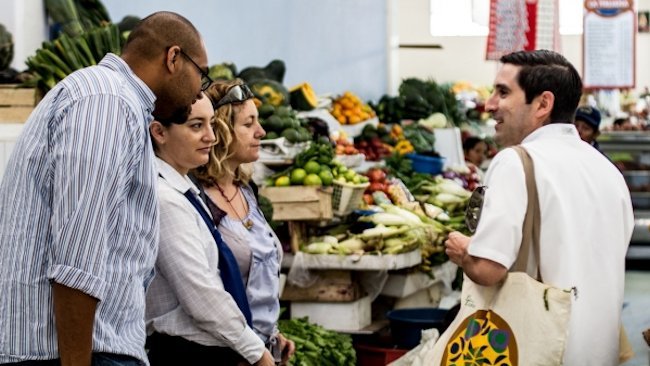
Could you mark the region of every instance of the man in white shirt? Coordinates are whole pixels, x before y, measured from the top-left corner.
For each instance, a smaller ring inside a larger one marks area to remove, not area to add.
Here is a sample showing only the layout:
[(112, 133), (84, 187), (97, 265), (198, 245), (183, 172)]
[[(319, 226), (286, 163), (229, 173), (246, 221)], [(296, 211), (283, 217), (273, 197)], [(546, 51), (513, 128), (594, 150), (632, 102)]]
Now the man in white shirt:
[[(619, 171), (603, 155), (581, 140), (572, 122), (581, 95), (582, 83), (576, 70), (564, 57), (551, 51), (539, 50), (530, 52), (522, 51), (503, 56), (494, 84), (495, 90), (486, 103), (486, 108), (497, 122), (495, 140), (502, 146), (524, 145), (534, 163), (541, 215), (540, 253), (541, 275), (545, 282), (560, 288), (577, 288), (577, 296), (573, 302), (564, 365), (618, 365), (620, 319), (624, 285), (625, 256), (634, 225), (630, 194)], [(486, 175), (486, 187), (483, 207), (476, 233), (470, 238), (458, 233), (451, 233), (446, 243), (448, 256), (476, 283), (488, 286), (503, 280), (517, 257), (522, 237), (522, 225), (527, 206), (527, 195), (522, 164), (515, 150), (507, 148), (495, 156)]]

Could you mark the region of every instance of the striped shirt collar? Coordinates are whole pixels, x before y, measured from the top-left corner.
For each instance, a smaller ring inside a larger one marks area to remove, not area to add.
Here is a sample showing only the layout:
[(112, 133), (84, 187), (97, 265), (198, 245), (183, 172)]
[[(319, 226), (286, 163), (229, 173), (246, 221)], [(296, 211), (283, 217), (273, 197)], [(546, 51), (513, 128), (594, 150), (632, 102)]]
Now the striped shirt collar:
[(129, 65), (120, 57), (112, 53), (109, 53), (100, 61), (99, 66), (103, 66), (122, 74), (132, 87), (141, 101), (142, 101), (143, 109), (148, 115), (151, 115), (154, 109), (154, 105), (156, 97), (152, 90), (136, 75), (133, 72)]
[(163, 177), (168, 183), (172, 188), (183, 194), (189, 190), (190, 190), (197, 196), (199, 197), (200, 191), (187, 175), (182, 175), (175, 169), (164, 160), (156, 156), (156, 164), (158, 171), (159, 175)]

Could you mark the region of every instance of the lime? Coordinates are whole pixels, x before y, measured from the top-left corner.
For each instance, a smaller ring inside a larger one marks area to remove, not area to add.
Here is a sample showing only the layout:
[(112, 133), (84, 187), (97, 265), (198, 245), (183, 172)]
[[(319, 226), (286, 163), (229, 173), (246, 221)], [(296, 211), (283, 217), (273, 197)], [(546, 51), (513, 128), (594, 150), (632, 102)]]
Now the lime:
[(320, 172), (327, 171), (332, 172), (332, 168), (328, 165), (324, 164), (321, 164), (320, 167)]
[(320, 171), (320, 165), (318, 162), (311, 160), (304, 165), (304, 170), (309, 174), (318, 174)]
[(304, 169), (300, 168), (295, 168), (291, 173), (290, 181), (292, 185), (302, 185), (304, 180), (307, 175), (307, 173)]
[(332, 185), (334, 177), (333, 177), (332, 173), (328, 170), (321, 170), (319, 174), (318, 175), (320, 178), (324, 186), (328, 186)]
[(345, 179), (351, 183), (357, 174), (354, 170), (347, 170), (344, 175)]
[(277, 178), (275, 182), (275, 186), (279, 187), (290, 186), (291, 181), (289, 177), (287, 176), (281, 176)]
[(303, 182), (304, 186), (321, 186), (323, 183), (320, 177), (316, 174), (308, 174), (305, 178)]

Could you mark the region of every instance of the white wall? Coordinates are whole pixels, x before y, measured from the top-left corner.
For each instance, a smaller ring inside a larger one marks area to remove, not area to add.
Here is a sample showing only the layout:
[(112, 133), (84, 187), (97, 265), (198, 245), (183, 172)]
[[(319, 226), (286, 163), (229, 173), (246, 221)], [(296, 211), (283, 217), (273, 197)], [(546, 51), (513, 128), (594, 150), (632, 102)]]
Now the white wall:
[[(462, 80), (468, 81), (476, 85), (491, 85), (498, 66), (497, 61), (485, 61), (486, 37), (432, 37), (429, 28), (429, 0), (400, 0), (397, 12), (397, 22), (400, 44), (440, 44), (443, 49), (400, 49), (398, 58), (400, 79), (408, 77), (433, 78), (439, 82), (446, 82)], [(642, 90), (644, 86), (650, 86), (650, 71), (647, 66), (650, 62), (650, 35), (646, 33), (637, 36), (637, 56), (636, 61), (637, 79), (637, 90)], [(563, 35), (561, 37), (562, 53), (576, 68), (580, 73), (582, 70), (582, 35)], [(650, 0), (640, 0), (638, 6), (639, 10), (646, 10), (650, 8)]]
[(346, 90), (352, 90), (364, 99), (377, 99), (387, 90), (387, 1), (367, 0), (329, 0), (325, 1), (283, 0), (258, 1), (252, 0), (188, 0), (182, 1), (160, 0), (103, 0), (114, 22), (118, 22), (125, 15), (132, 14), (142, 17), (159, 10), (170, 10), (180, 13), (192, 21), (204, 37), (210, 63), (232, 61), (240, 68), (252, 65), (265, 65), (274, 58), (285, 60), (287, 68), (284, 84), (290, 86), (306, 81), (310, 82), (317, 93), (341, 93)]
[(28, 56), (32, 55), (36, 49), (40, 47), (42, 42), (46, 39), (47, 33), (47, 28), (45, 22), (43, 0), (2, 0), (0, 15), (0, 21), (12, 34), (14, 42), (14, 57), (11, 66), (20, 71), (26, 69), (24, 62)]

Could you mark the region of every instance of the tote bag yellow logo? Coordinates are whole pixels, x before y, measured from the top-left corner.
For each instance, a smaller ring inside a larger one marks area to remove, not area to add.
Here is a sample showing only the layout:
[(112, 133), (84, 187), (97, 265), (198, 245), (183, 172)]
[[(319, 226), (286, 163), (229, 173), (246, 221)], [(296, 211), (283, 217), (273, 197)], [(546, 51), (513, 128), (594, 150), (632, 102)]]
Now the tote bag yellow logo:
[(482, 365), (503, 366), (518, 366), (518, 350), (515, 336), (507, 323), (495, 312), (488, 310), (480, 310), (467, 317), (463, 321), (453, 334), (447, 344), (441, 365), (448, 366), (478, 366)]

